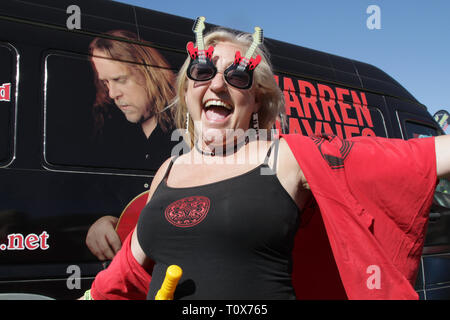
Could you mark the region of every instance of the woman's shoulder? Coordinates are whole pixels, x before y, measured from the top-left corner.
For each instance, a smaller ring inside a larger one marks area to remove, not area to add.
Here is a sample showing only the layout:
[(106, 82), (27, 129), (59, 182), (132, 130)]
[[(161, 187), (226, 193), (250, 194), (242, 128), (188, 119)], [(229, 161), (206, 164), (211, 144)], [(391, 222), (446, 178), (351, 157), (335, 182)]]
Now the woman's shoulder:
[(287, 177), (290, 179), (295, 179), (299, 185), (303, 185), (305, 188), (309, 189), (307, 182), (300, 165), (287, 141), (284, 136), (279, 137), (279, 142), (278, 161), (277, 170), (279, 178)]
[(152, 180), (151, 185), (149, 190), (149, 194), (147, 202), (147, 204), (150, 200), (157, 187), (161, 182), (165, 176), (165, 175), (171, 164), (173, 159), (176, 157), (172, 156), (165, 160), (163, 163), (156, 172)]
[(298, 164), (286, 138), (290, 138), (285, 135), (279, 137), (279, 153), (280, 157), (286, 161), (287, 161), (293, 165), (295, 164), (299, 165)]

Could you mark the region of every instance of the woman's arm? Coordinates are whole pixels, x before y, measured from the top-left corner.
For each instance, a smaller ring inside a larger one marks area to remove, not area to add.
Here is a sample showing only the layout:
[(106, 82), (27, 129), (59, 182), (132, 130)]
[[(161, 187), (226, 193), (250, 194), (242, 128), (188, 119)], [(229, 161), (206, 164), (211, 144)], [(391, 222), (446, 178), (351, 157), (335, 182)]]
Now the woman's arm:
[[(280, 138), (278, 156), (277, 164), (276, 173), (279, 180), (284, 189), (285, 189), (297, 205), (300, 210), (302, 210), (311, 197), (310, 188), (301, 168), (290, 148), (288, 144), (284, 138)], [(273, 166), (273, 156), (269, 164)]]
[(134, 258), (140, 265), (146, 269), (150, 267), (153, 263), (146, 255), (142, 248), (141, 247), (138, 241), (137, 236), (136, 228), (135, 228), (132, 235), (131, 244), (131, 251)]
[(438, 178), (443, 178), (450, 179), (450, 135), (443, 135), (435, 137), (435, 142), (437, 173)]

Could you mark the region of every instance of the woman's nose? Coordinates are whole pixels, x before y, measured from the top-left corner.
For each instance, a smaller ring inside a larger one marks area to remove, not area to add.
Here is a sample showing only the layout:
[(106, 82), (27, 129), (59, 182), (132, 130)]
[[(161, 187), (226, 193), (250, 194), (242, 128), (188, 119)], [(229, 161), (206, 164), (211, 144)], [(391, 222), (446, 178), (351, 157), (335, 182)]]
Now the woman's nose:
[(216, 91), (221, 91), (225, 89), (226, 87), (226, 85), (223, 74), (222, 72), (217, 72), (215, 76), (211, 81), (210, 86), (211, 90)]

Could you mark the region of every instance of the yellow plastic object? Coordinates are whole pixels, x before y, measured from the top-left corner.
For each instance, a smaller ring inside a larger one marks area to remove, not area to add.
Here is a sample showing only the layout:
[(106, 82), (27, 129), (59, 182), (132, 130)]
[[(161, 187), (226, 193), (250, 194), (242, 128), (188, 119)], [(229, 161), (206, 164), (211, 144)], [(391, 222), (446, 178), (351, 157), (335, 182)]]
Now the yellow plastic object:
[(182, 275), (182, 270), (179, 266), (175, 265), (170, 265), (167, 269), (165, 278), (161, 287), (158, 291), (155, 297), (155, 300), (173, 300), (173, 296), (177, 285)]

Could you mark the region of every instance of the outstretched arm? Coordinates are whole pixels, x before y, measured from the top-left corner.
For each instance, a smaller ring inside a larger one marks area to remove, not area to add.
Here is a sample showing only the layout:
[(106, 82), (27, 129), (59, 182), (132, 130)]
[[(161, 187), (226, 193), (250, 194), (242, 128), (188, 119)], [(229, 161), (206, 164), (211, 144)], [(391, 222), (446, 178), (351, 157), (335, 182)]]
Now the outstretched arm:
[(450, 135), (444, 135), (435, 137), (435, 148), (436, 152), (437, 170), (437, 174), (438, 178), (443, 178), (450, 179)]

